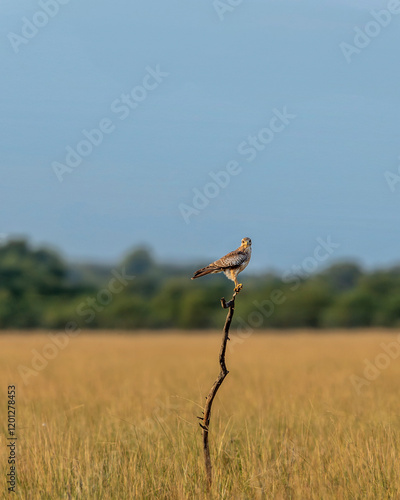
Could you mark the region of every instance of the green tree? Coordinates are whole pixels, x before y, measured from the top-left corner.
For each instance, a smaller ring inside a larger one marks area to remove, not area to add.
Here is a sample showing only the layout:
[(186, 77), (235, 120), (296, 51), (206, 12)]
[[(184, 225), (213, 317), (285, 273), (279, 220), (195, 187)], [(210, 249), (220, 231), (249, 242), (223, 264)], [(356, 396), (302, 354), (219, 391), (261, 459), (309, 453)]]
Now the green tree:
[(127, 274), (136, 276), (136, 277), (144, 275), (149, 273), (154, 266), (154, 261), (150, 251), (147, 247), (140, 247), (135, 249), (124, 258), (122, 264), (126, 269)]
[(357, 289), (348, 292), (338, 297), (332, 305), (324, 311), (321, 322), (321, 326), (334, 327), (354, 327), (369, 326), (372, 324), (375, 311), (375, 305), (374, 298), (369, 294), (364, 291)]
[(324, 286), (329, 288), (336, 293), (341, 293), (356, 287), (359, 280), (363, 275), (361, 267), (354, 263), (338, 263), (331, 266), (327, 269), (316, 276), (316, 279), (321, 282)]

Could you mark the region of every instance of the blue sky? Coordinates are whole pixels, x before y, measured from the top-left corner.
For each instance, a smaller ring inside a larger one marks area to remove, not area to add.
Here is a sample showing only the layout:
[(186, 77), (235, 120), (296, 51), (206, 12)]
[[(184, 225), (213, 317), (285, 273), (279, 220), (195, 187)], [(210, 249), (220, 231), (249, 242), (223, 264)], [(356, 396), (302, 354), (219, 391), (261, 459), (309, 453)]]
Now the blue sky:
[[(143, 242), (151, 246), (159, 259), (185, 262), (216, 258), (239, 245), (241, 238), (249, 235), (253, 241), (253, 269), (274, 268), (283, 271), (313, 254), (318, 238), (331, 237), (339, 246), (329, 259), (353, 258), (370, 267), (385, 266), (400, 261), (399, 236), (400, 181), (390, 187), (384, 174), (398, 175), (400, 150), (400, 70), (394, 49), (400, 46), (400, 9), (397, 0), (317, 1), (246, 0), (231, 8), (228, 1), (128, 1), (66, 1), (2, 1), (0, 24), (2, 74), (0, 79), (1, 135), (0, 234), (28, 236), (34, 244), (51, 243), (70, 259), (114, 262), (128, 249)], [(104, 119), (110, 128), (75, 168), (66, 163), (67, 146), (76, 151), (87, 132), (97, 129)], [(236, 175), (229, 174), (226, 187), (211, 188), (212, 175), (225, 170), (232, 161), (236, 166)], [(259, 149), (251, 160), (237, 148), (256, 139)], [(121, 99), (132, 92), (130, 113), (122, 120)], [(195, 193), (210, 193), (200, 210), (193, 205)], [(59, 179), (53, 169), (55, 162), (68, 168)], [(277, 113), (293, 117), (283, 122), (271, 121)], [(346, 58), (343, 43), (353, 46)], [(52, 16), (43, 15), (44, 4)]]

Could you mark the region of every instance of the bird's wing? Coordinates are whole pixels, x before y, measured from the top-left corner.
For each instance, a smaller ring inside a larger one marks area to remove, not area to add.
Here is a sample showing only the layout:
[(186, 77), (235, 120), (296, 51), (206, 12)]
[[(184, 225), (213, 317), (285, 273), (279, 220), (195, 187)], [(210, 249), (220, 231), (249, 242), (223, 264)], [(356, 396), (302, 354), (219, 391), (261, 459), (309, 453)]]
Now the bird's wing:
[(223, 257), (213, 263), (211, 265), (220, 268), (226, 268), (237, 267), (244, 263), (247, 259), (247, 254), (239, 250), (236, 250), (229, 253)]

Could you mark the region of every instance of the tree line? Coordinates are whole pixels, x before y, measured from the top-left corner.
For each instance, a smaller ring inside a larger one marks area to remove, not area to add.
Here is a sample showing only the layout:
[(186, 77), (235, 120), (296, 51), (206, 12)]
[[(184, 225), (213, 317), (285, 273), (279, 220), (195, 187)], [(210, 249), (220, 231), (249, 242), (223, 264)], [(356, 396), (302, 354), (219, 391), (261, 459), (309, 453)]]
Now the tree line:
[[(38, 328), (59, 329), (72, 322), (83, 328), (131, 329), (162, 328), (197, 329), (220, 328), (224, 320), (224, 312), (219, 306), (220, 296), (231, 297), (233, 284), (220, 274), (194, 281), (189, 280), (195, 270), (205, 264), (200, 262), (190, 266), (160, 263), (154, 259), (150, 250), (144, 247), (135, 248), (115, 266), (68, 263), (57, 252), (48, 248), (34, 248), (25, 240), (12, 240), (0, 246), (0, 329)], [(400, 266), (387, 269), (367, 271), (355, 262), (340, 262), (308, 277), (298, 276), (286, 283), (277, 273), (270, 272), (254, 277), (247, 271), (242, 280), (245, 285), (237, 302), (234, 326), (244, 329), (267, 328), (347, 328), (380, 326), (391, 327), (400, 326)]]

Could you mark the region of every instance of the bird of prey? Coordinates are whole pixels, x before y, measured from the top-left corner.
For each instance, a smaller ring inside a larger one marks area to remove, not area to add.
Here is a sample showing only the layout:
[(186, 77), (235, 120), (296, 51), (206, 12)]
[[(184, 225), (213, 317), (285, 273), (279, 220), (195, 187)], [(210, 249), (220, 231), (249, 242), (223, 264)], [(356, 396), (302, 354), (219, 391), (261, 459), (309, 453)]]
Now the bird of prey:
[(250, 238), (247, 237), (242, 239), (240, 247), (205, 267), (196, 271), (191, 279), (195, 279), (206, 275), (223, 272), (230, 280), (234, 281), (235, 285), (234, 291), (237, 292), (242, 289), (242, 284), (237, 282), (237, 276), (241, 271), (245, 269), (249, 262), (251, 257), (251, 245), (252, 243)]

